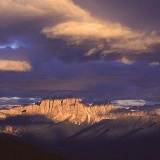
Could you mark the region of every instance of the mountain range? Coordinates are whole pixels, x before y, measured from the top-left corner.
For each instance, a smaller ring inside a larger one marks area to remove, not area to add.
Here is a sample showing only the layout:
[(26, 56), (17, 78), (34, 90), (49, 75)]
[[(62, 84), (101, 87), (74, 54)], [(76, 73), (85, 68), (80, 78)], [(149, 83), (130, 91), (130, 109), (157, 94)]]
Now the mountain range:
[(128, 109), (121, 107), (119, 107), (107, 102), (99, 103), (95, 103), (91, 105), (85, 104), (80, 98), (69, 98), (61, 99), (56, 98), (52, 99), (45, 99), (40, 102), (31, 105), (23, 106), (18, 106), (7, 109), (0, 109), (0, 134), (11, 135), (26, 143), (26, 142), (47, 152), (56, 154), (66, 158), (67, 159), (80, 160), (84, 159), (89, 160), (129, 160), (148, 160), (153, 159), (157, 160), (160, 159), (159, 148), (160, 150), (160, 105), (140, 106), (142, 107), (134, 106)]

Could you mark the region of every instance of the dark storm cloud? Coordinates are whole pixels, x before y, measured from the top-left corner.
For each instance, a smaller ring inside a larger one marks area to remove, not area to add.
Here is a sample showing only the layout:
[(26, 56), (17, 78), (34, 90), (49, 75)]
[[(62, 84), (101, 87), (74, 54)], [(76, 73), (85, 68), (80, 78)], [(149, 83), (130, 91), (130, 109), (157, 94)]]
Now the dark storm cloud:
[[(41, 69), (37, 70), (27, 73), (0, 73), (4, 76), (0, 79), (1, 95), (6, 94), (14, 96), (29, 96), (34, 95), (44, 97), (48, 96), (52, 97), (56, 94), (61, 95), (79, 95), (105, 98), (106, 97), (110, 98), (110, 99), (114, 97), (118, 98), (133, 97), (150, 97), (154, 96), (158, 97), (159, 88), (158, 88), (160, 80), (159, 74), (160, 70), (160, 66), (151, 67), (147, 64), (135, 64), (127, 67), (118, 62), (112, 62), (108, 63), (104, 62), (90, 62), (79, 64), (66, 64), (62, 62), (58, 61), (51, 61), (42, 65)], [(145, 93), (147, 91), (153, 91)], [(5, 92), (6, 88), (8, 90)]]
[[(76, 1), (60, 0), (61, 1), (50, 0), (39, 2), (35, 0), (33, 2), (25, 0), (23, 2), (29, 5), (24, 5), (18, 0), (15, 3), (13, 0), (7, 1), (1, 0), (0, 5), (6, 4), (7, 7), (0, 11), (1, 15), (0, 18), (1, 22), (0, 27), (0, 70), (0, 97), (4, 96), (33, 97), (37, 96), (44, 97), (57, 95), (68, 95), (98, 97), (107, 97), (111, 99), (115, 98), (146, 98), (159, 97), (160, 83), (160, 79), (159, 75), (160, 71), (160, 55), (160, 47), (159, 29), (160, 25), (158, 20), (159, 14), (159, 2), (155, 0), (151, 1), (128, 1), (124, 0), (120, 1), (102, 0), (84, 1), (74, 0)], [(66, 8), (66, 11), (62, 10), (62, 6)], [(12, 66), (18, 65), (18, 68)], [(19, 8), (18, 12), (16, 7)], [(24, 62), (23, 64), (18, 62)]]
[[(51, 56), (61, 59), (64, 61), (80, 61), (100, 59), (111, 60), (120, 60), (124, 57), (133, 60), (139, 60), (139, 57), (143, 57), (145, 59), (145, 54), (149, 53), (153, 57), (157, 58), (157, 54), (153, 54), (154, 46), (159, 46), (160, 39), (155, 30), (152, 34), (148, 33), (144, 33), (149, 27), (147, 24), (145, 28), (143, 28), (142, 33), (126, 28), (120, 22), (113, 18), (113, 24), (108, 21), (107, 13), (104, 21), (105, 25), (98, 20), (91, 16), (96, 13), (98, 17), (98, 11), (96, 12), (92, 11), (93, 4), (98, 4), (104, 14), (106, 12), (111, 8), (113, 8), (112, 15), (122, 15), (116, 12), (116, 8), (120, 6), (119, 9), (123, 9), (126, 13), (124, 17), (131, 15), (137, 17), (133, 13), (129, 11), (127, 13), (127, 9), (134, 6), (138, 8), (138, 0), (132, 5), (122, 0), (120, 5), (118, 5), (121, 2), (104, 1), (101, 0), (100, 2), (95, 1), (93, 2), (87, 1), (83, 4), (89, 3), (91, 7), (89, 8), (87, 4), (85, 9), (88, 9), (91, 13), (88, 12), (81, 7), (74, 4), (66, 0), (57, 2), (57, 6), (47, 6), (47, 3), (51, 4), (56, 2), (53, 0), (49, 0), (43, 5), (43, 1), (40, 5), (36, 0), (32, 3), (28, 2), (28, 7), (23, 6), (20, 2), (3, 1), (1, 5), (6, 4), (8, 10), (3, 9), (1, 12), (9, 12), (7, 16), (1, 17), (2, 21), (0, 32), (3, 38), (1, 39), (6, 39), (6, 45), (11, 44), (18, 40), (19, 45), (35, 48), (34, 55), (36, 57), (42, 56), (43, 58)], [(62, 5), (65, 5), (67, 11), (62, 11), (57, 9)], [(18, 12), (15, 7), (19, 7), (22, 13), (18, 15)], [(44, 6), (46, 6), (52, 10), (52, 14), (47, 10)], [(46, 39), (45, 34), (50, 37), (50, 35), (52, 39)], [(149, 5), (151, 3), (149, 1), (145, 6)], [(50, 26), (52, 26), (47, 29), (43, 28)], [(35, 9), (30, 9), (29, 5)], [(107, 9), (102, 9), (104, 5)], [(70, 35), (74, 39), (70, 40)], [(136, 14), (140, 14), (139, 12), (135, 11)], [(85, 23), (85, 17), (88, 20)], [(44, 35), (42, 35), (41, 31), (43, 31)], [(28, 53), (33, 55), (31, 51)], [(109, 36), (112, 38), (108, 40)], [(92, 33), (89, 33), (91, 29)], [(25, 0), (24, 4), (27, 3)], [(120, 24), (115, 24), (118, 22)], [(76, 12), (72, 12), (75, 10)], [(66, 31), (66, 27), (68, 27)], [(104, 35), (106, 39), (103, 37)]]
[[(89, 1), (83, 0), (75, 0), (76, 3), (82, 5), (83, 7), (88, 9), (92, 11), (95, 16), (98, 16), (104, 19), (109, 19), (113, 21), (118, 21), (127, 25), (128, 26), (140, 29), (158, 29), (159, 31), (160, 23), (159, 19), (160, 15), (160, 11), (159, 7), (160, 5), (160, 1), (158, 0), (140, 0), (142, 1), (136, 0), (110, 0), (87, 0)], [(93, 11), (97, 10), (96, 11), (96, 12)]]

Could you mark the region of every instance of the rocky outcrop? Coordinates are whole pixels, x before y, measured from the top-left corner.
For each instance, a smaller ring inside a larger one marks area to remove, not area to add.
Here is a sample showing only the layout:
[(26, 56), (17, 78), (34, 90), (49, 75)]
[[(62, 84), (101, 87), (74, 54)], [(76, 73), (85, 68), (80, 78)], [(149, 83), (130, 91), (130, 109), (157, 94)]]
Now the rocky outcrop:
[(84, 104), (81, 99), (69, 98), (65, 99), (52, 99), (42, 100), (40, 104), (41, 105), (36, 105), (20, 106), (15, 107), (8, 110), (1, 110), (0, 113), (1, 118), (4, 118), (8, 116), (13, 116), (26, 114), (29, 115), (44, 115), (48, 118), (51, 119), (56, 122), (61, 122), (67, 120), (74, 123), (79, 124), (80, 124), (84, 122), (91, 123), (97, 122), (103, 119), (109, 119), (114, 118), (114, 114), (109, 114), (109, 112), (117, 109), (117, 108), (110, 104), (104, 105), (106, 104), (100, 105), (89, 106)]
[(19, 134), (20, 130), (18, 129), (16, 129), (11, 126), (6, 126), (4, 127), (0, 127), (0, 133), (6, 133), (10, 134), (15, 135)]
[(104, 119), (114, 119), (124, 116), (122, 117), (131, 116), (145, 116), (145, 117), (157, 114), (160, 111), (151, 111), (153, 112), (145, 111), (136, 111), (132, 110), (132, 111), (124, 109), (120, 109), (119, 107), (116, 107), (109, 103), (105, 104), (106, 103), (100, 104), (95, 104), (91, 106), (84, 104), (82, 100), (77, 98), (78, 99), (72, 98), (68, 98), (66, 99), (50, 99), (42, 100), (40, 104), (31, 105), (25, 106), (19, 106), (12, 108), (8, 110), (0, 110), (0, 119), (5, 118), (9, 116), (26, 115), (43, 115), (47, 117), (49, 119), (54, 121), (55, 122), (61, 122), (67, 120), (71, 122), (79, 125), (85, 122), (89, 124), (95, 123), (100, 121)]

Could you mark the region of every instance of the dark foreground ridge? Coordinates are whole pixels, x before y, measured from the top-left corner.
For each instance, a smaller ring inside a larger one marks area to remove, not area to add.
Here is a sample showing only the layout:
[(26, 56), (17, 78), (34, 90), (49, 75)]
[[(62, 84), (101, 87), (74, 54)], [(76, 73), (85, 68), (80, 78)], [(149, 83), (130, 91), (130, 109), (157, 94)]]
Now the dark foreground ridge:
[(23, 141), (18, 138), (15, 137), (7, 134), (0, 134), (0, 159), (3, 160), (38, 160), (64, 160), (66, 159), (61, 157), (61, 156), (51, 153), (45, 151), (39, 148), (34, 146), (29, 143)]

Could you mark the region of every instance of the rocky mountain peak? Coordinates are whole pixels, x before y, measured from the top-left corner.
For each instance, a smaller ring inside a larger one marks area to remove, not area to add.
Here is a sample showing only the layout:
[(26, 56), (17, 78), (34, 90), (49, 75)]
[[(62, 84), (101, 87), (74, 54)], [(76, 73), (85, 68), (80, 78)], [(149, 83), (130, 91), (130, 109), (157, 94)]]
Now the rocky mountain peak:
[(43, 99), (40, 103), (32, 105), (22, 106), (17, 106), (8, 110), (0, 110), (0, 118), (3, 119), (9, 116), (26, 115), (42, 115), (46, 117), (48, 119), (55, 122), (62, 122), (66, 120), (79, 125), (85, 122), (89, 124), (95, 123), (100, 121), (104, 119), (116, 119), (121, 117), (134, 116), (139, 116), (150, 117), (153, 115), (159, 115), (159, 110), (148, 111), (138, 110), (129, 110), (122, 108), (124, 109), (115, 106), (107, 101), (107, 103), (98, 103), (90, 106), (83, 103), (82, 99), (76, 98), (69, 98), (61, 99), (55, 98), (53, 99)]

